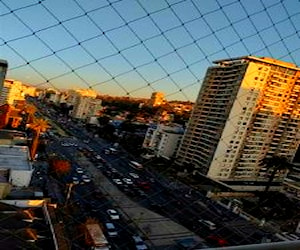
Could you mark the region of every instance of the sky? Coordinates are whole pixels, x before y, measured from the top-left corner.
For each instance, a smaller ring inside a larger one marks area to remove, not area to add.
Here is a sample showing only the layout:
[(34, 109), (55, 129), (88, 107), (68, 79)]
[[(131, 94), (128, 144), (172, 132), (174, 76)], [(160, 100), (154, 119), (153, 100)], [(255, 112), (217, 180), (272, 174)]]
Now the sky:
[(19, 80), (37, 87), (62, 89), (89, 88), (106, 95), (150, 98), (152, 91), (164, 92), (167, 100), (195, 101), (207, 68), (213, 65), (214, 60), (250, 55), (271, 57), (300, 65), (300, 1), (294, 0), (94, 0), (0, 0), (0, 59), (6, 59), (9, 64), (7, 78)]

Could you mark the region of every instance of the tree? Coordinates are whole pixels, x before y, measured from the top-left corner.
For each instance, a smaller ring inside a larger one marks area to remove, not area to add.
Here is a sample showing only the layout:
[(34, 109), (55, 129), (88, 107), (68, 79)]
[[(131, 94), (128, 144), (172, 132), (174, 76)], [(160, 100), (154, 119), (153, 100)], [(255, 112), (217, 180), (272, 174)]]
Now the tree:
[(54, 158), (55, 159), (51, 159), (49, 163), (51, 171), (57, 176), (59, 177), (68, 174), (71, 170), (71, 165), (70, 161), (64, 159)]
[(30, 104), (27, 104), (25, 108), (25, 112), (27, 113), (27, 119), (26, 123), (31, 123), (34, 119), (34, 114), (35, 114), (37, 110), (35, 106)]
[(268, 181), (265, 188), (265, 192), (268, 192), (273, 181), (276, 175), (279, 171), (287, 170), (291, 170), (293, 167), (293, 165), (288, 161), (286, 157), (274, 155), (274, 156), (269, 158), (265, 158), (262, 163), (267, 168), (270, 173), (268, 180)]
[(34, 159), (36, 154), (37, 148), (39, 143), (39, 139), (41, 132), (45, 132), (50, 126), (46, 120), (42, 119), (34, 119), (32, 123), (30, 123), (28, 127), (33, 130), (34, 130), (34, 134), (30, 150), (31, 159)]

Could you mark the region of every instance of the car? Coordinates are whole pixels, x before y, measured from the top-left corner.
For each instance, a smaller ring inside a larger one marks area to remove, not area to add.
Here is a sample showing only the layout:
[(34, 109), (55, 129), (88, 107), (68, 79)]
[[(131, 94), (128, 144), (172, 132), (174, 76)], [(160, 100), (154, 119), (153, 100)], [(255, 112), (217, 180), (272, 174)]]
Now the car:
[(139, 175), (135, 173), (132, 173), (132, 172), (128, 174), (129, 176), (135, 179), (138, 179), (139, 177)]
[(131, 179), (129, 178), (123, 178), (122, 180), (125, 184), (130, 185), (134, 184), (133, 183)]
[(77, 177), (73, 176), (72, 179), (73, 184), (79, 184), (79, 179)]
[(105, 223), (105, 225), (108, 236), (113, 237), (114, 237), (118, 236), (118, 232), (117, 232), (114, 224), (110, 222), (109, 223)]
[(99, 155), (95, 155), (95, 157), (97, 160), (101, 160), (103, 158)]
[(197, 221), (202, 225), (206, 227), (210, 230), (215, 230), (217, 228), (215, 223), (214, 223), (208, 220), (200, 219)]
[(134, 235), (133, 234), (132, 239), (135, 245), (135, 248), (138, 250), (147, 250), (148, 248), (146, 244), (144, 242), (142, 238), (138, 235)]
[(108, 209), (107, 212), (107, 213), (109, 216), (111, 220), (119, 220), (120, 218), (120, 216), (116, 210), (112, 209)]
[(83, 182), (87, 182), (85, 183), (91, 182), (91, 179), (86, 175), (82, 175), (82, 178)]
[(83, 169), (78, 167), (77, 169), (76, 167), (76, 172), (80, 174), (82, 174), (83, 173)]
[(147, 197), (147, 194), (142, 190), (138, 189), (137, 191), (136, 189), (136, 194), (140, 197)]
[(143, 189), (144, 190), (149, 190), (150, 189), (150, 185), (149, 182), (145, 181), (140, 181), (142, 182), (138, 182), (137, 185), (139, 187)]
[(227, 242), (228, 241), (216, 235), (209, 235), (209, 236), (205, 238), (206, 242), (217, 246), (220, 247), (230, 246), (229, 245), (229, 243)]
[(87, 183), (91, 182), (91, 179), (89, 178), (83, 178), (83, 180), (82, 178), (83, 182)]
[(122, 185), (124, 183), (120, 180), (122, 179), (112, 179), (113, 182), (118, 185)]

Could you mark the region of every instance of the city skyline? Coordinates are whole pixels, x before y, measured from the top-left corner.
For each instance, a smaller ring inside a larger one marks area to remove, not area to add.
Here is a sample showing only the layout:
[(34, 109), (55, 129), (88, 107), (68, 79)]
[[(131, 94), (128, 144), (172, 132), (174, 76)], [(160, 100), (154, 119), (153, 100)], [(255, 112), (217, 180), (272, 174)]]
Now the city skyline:
[(259, 1), (228, 1), (220, 3), (220, 1), (207, 1), (200, 4), (196, 1), (88, 1), (32, 1), (22, 2), (1, 0), (2, 11), (0, 15), (1, 21), (0, 57), (9, 63), (7, 77), (37, 86), (68, 89), (77, 88), (92, 88), (100, 93), (115, 96), (148, 97), (151, 92), (164, 92), (167, 100), (195, 101), (206, 70), (214, 60), (249, 55), (266, 56), (300, 65), (300, 52), (298, 31), (300, 2), (296, 1), (270, 1), (266, 3)]

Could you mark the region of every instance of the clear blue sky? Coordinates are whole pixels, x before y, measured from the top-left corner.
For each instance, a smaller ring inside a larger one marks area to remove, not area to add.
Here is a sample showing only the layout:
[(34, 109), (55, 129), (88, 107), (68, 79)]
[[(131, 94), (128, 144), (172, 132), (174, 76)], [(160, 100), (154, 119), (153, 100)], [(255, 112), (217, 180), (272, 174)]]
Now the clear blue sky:
[(300, 65), (300, 2), (296, 0), (217, 0), (41, 0), (0, 0), (0, 58), (9, 61), (8, 77), (39, 86), (53, 86), (60, 89), (92, 87), (100, 93), (118, 96), (150, 97), (152, 91), (163, 91), (169, 100), (195, 101), (204, 75), (208, 66), (212, 65), (213, 60), (246, 55), (269, 56)]

